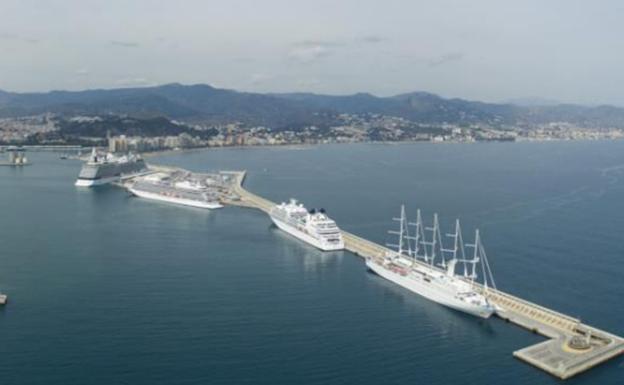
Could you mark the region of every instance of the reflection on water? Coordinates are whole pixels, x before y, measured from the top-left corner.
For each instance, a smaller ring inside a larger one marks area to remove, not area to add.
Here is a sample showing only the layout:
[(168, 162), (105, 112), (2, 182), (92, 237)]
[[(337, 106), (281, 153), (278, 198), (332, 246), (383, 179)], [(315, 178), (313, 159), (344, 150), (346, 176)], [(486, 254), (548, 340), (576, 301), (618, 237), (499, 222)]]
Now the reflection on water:
[(322, 251), (302, 241), (291, 235), (286, 233), (273, 224), (269, 224), (268, 229), (270, 235), (279, 246), (280, 254), (287, 258), (292, 259), (295, 263), (297, 259), (303, 261), (303, 265), (306, 271), (317, 271), (328, 268), (334, 267), (340, 264), (344, 255), (345, 251), (338, 251), (328, 252)]
[(444, 338), (450, 338), (456, 335), (459, 327), (461, 329), (460, 335), (467, 331), (477, 333), (485, 337), (491, 337), (495, 335), (495, 331), (492, 327), (491, 322), (496, 320), (494, 317), (488, 320), (466, 314), (436, 303), (425, 298), (387, 280), (367, 269), (367, 278), (383, 291), (383, 295), (388, 299), (396, 303), (400, 303), (402, 307), (415, 315), (413, 321), (422, 326), (426, 325), (437, 330), (437, 334)]

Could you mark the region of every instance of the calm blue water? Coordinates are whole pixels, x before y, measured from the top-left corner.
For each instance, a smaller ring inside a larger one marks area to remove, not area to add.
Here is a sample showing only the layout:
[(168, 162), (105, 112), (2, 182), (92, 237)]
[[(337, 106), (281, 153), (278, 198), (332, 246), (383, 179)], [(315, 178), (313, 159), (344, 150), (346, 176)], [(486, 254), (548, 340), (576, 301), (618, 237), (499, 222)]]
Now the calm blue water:
[[(323, 254), (278, 232), (263, 213), (237, 207), (211, 212), (163, 205), (130, 197), (120, 189), (77, 190), (72, 184), (81, 164), (51, 154), (30, 153), (35, 165), (19, 170), (0, 167), (0, 290), (10, 295), (10, 304), (0, 311), (0, 384), (411, 384), (552, 384), (560, 382), (512, 357), (513, 351), (543, 339), (496, 319), (478, 320), (429, 302), (366, 272), (363, 261), (348, 253)], [(419, 206), (428, 218), (437, 210), (447, 227), (459, 215), (466, 233), (480, 227), (499, 288), (573, 315), (594, 325), (624, 336), (624, 142), (559, 142), (555, 143), (356, 145), (319, 146), (302, 149), (278, 148), (212, 150), (164, 156), (151, 160), (197, 170), (248, 169), (247, 188), (276, 201), (296, 196), (311, 206), (325, 207), (343, 228), (382, 243), (401, 202), (413, 213)], [(572, 384), (623, 384), (624, 361), (620, 358), (565, 383)]]

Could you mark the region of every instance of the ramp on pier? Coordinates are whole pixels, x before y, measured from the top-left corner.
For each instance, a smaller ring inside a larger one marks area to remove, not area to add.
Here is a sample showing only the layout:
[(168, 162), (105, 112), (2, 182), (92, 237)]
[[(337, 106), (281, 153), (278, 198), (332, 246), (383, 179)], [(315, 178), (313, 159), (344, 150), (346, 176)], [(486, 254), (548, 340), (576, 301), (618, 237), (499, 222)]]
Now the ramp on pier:
[[(495, 289), (479, 286), (481, 291), (497, 308), (496, 315), (508, 322), (513, 323), (535, 333), (545, 336), (548, 340), (513, 352), (514, 356), (559, 378), (566, 379), (590, 369), (599, 364), (624, 353), (624, 340), (620, 337), (582, 323), (577, 319)], [(233, 185), (233, 191), (240, 199), (223, 203), (256, 208), (268, 213), (275, 203), (249, 192), (242, 187), (246, 172), (231, 172), (237, 181)], [(346, 249), (363, 258), (382, 255), (392, 250), (345, 231), (342, 231)]]

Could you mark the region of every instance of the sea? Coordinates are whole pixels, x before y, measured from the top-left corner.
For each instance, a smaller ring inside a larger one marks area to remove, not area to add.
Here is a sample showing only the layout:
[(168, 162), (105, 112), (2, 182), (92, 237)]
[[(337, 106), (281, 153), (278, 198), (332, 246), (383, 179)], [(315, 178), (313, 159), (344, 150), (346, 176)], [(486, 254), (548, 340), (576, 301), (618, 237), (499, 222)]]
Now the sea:
[[(0, 309), (0, 385), (221, 384), (507, 384), (561, 384), (559, 380), (513, 357), (512, 352), (545, 339), (497, 318), (478, 319), (430, 302), (367, 271), (363, 260), (348, 252), (323, 253), (279, 231), (263, 212), (234, 206), (211, 211), (169, 205), (133, 197), (119, 187), (77, 188), (73, 184), (81, 166), (80, 161), (61, 159), (58, 152), (28, 152), (32, 165), (22, 168), (0, 167), (0, 291), (8, 295), (9, 303)], [(403, 203), (412, 219), (419, 208), (427, 222), (438, 212), (442, 228), (451, 231), (456, 218), (460, 218), (467, 242), (479, 228), (498, 288), (570, 315), (617, 335), (624, 333), (624, 141), (555, 141), (545, 142), (450, 144), (363, 144), (213, 149), (163, 154), (147, 159), (151, 163), (177, 166), (196, 171), (247, 170), (247, 189), (276, 202), (297, 198), (310, 208), (323, 208), (344, 229), (382, 244), (394, 241), (388, 232)], [(569, 384), (624, 384), (624, 358), (620, 357), (565, 382)]]

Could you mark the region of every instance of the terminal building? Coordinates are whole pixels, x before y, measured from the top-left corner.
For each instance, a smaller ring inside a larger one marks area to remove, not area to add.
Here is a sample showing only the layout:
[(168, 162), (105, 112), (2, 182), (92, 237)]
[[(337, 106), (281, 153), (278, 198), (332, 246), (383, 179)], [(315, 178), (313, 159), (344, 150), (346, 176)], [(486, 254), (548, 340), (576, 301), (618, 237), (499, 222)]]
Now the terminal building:
[(111, 153), (127, 153), (129, 150), (128, 141), (125, 135), (119, 135), (121, 136), (108, 137), (108, 151)]

